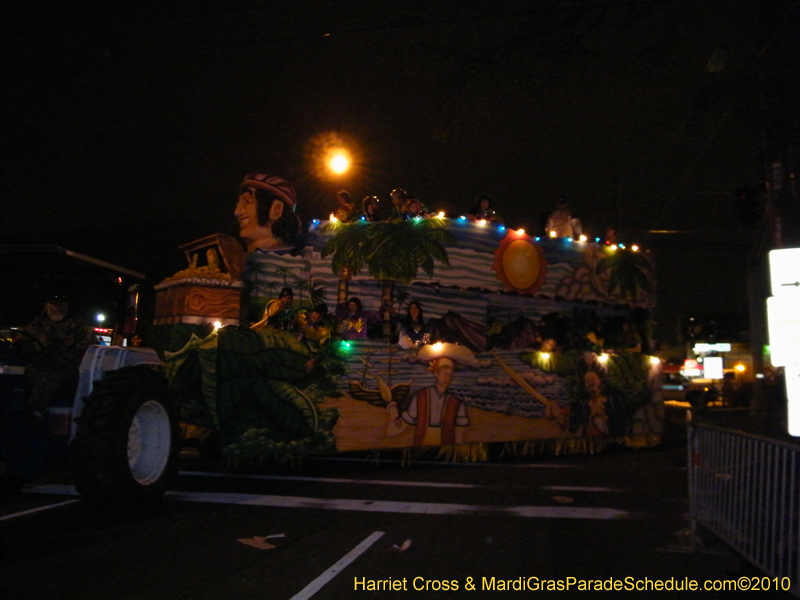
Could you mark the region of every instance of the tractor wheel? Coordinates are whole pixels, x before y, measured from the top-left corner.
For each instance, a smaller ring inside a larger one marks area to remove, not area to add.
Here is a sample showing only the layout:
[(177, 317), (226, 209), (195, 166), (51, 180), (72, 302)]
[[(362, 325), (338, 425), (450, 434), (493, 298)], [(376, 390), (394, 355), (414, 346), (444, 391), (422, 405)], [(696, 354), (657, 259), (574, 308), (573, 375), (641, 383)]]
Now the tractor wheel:
[(144, 364), (107, 373), (102, 381), (96, 382), (92, 394), (86, 398), (74, 442), (75, 455), (78, 463), (78, 491), (87, 498), (117, 502), (135, 502), (161, 499), (175, 473), (180, 441), (177, 410), (172, 395), (163, 377)]

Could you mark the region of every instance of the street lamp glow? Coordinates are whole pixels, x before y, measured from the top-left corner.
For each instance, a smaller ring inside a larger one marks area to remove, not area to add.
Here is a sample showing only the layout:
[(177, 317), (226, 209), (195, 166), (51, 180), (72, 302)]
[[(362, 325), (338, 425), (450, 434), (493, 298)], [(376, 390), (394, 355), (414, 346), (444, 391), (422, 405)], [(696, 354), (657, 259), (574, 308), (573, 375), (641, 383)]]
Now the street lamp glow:
[(350, 163), (349, 159), (343, 151), (336, 151), (331, 157), (329, 161), (329, 166), (332, 171), (337, 174), (341, 174), (348, 170)]
[(105, 321), (105, 315), (101, 313), (100, 313), (96, 315), (96, 320), (100, 323), (101, 323)]

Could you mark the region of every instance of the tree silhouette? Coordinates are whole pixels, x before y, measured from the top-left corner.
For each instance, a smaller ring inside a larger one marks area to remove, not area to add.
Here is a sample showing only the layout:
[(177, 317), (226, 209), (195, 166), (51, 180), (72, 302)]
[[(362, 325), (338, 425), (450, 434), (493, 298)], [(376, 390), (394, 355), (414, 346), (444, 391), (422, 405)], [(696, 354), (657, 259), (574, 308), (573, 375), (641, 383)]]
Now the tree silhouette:
[(643, 254), (626, 249), (621, 248), (611, 252), (598, 261), (595, 274), (599, 275), (606, 271), (610, 271), (607, 294), (611, 296), (618, 287), (623, 300), (628, 300), (635, 304), (637, 296), (637, 287), (649, 293), (651, 288), (647, 273), (650, 269), (650, 265)]

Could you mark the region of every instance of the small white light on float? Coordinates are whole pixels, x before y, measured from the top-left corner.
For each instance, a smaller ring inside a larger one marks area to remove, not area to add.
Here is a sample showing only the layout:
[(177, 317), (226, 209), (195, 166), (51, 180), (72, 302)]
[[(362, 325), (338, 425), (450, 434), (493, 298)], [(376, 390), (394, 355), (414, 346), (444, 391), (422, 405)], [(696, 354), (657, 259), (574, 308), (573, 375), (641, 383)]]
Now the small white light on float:
[(215, 321), (213, 322), (214, 332), (218, 331), (222, 326), (222, 323), (219, 321)]
[(580, 235), (579, 237), (579, 241), (582, 242), (586, 242), (588, 238), (587, 237), (586, 235)]
[(660, 364), (661, 360), (657, 357), (655, 356), (651, 356), (649, 360), (651, 365), (656, 365)]
[(521, 228), (519, 229), (518, 229), (516, 233), (519, 235), (523, 235), (525, 234), (525, 230)]
[(548, 360), (550, 357), (550, 353), (546, 352), (542, 352), (541, 354), (541, 358), (545, 360)]
[(445, 218), (445, 212), (443, 211), (439, 211), (437, 215), (438, 218)]
[(738, 364), (736, 364), (734, 368), (737, 372), (742, 373), (746, 370), (746, 366), (740, 363)]
[(605, 363), (608, 361), (609, 357), (609, 355), (604, 353), (602, 353), (597, 357), (599, 362), (604, 364)]
[(485, 226), (487, 222), (486, 221), (485, 219), (480, 219), (482, 220), (477, 221), (477, 224), (481, 226)]
[(637, 252), (639, 249), (638, 245), (632, 245), (631, 249), (633, 252)]
[(329, 221), (332, 223), (334, 223), (338, 222), (338, 220), (332, 212), (329, 217)]
[(434, 352), (438, 353), (442, 352), (443, 348), (443, 343), (441, 342), (435, 342), (431, 347)]
[(554, 238), (555, 238), (557, 234), (556, 233), (555, 231), (550, 231), (549, 233), (549, 237)]

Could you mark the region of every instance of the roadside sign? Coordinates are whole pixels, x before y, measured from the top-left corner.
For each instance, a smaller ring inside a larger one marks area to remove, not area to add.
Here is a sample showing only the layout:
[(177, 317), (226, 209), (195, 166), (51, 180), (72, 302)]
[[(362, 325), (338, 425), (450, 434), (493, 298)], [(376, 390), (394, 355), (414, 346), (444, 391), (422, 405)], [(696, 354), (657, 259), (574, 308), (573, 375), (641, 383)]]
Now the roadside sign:
[(768, 323), (772, 365), (784, 367), (787, 398), (787, 419), (789, 435), (800, 436), (800, 247), (791, 249), (774, 250), (769, 253), (771, 282), (773, 296), (767, 299)]

